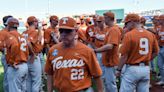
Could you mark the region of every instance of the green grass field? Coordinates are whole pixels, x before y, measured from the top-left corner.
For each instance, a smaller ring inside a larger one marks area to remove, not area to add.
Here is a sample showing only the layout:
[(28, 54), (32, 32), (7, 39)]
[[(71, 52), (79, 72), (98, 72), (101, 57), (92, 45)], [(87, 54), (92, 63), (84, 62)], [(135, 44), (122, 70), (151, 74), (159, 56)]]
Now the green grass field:
[(3, 92), (3, 68), (1, 62), (0, 63), (0, 92)]

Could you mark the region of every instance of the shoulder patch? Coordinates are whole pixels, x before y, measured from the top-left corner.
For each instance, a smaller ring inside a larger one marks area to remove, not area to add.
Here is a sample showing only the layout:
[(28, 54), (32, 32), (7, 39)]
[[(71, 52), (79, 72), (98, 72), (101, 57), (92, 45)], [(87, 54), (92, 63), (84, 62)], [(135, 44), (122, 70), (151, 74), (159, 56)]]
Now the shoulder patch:
[(57, 56), (58, 54), (58, 50), (56, 49), (55, 48), (52, 54), (53, 56)]

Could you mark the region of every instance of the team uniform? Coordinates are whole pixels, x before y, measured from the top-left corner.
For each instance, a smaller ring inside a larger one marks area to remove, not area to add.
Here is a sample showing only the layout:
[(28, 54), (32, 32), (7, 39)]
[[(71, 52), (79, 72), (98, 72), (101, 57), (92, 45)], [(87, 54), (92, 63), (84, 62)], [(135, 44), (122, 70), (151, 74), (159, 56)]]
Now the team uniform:
[(2, 63), (4, 66), (4, 74), (3, 87), (5, 92), (9, 92), (8, 86), (7, 73), (8, 63), (10, 62), (14, 62), (14, 58), (16, 54), (15, 51), (16, 50), (18, 46), (18, 44), (17, 40), (14, 38), (15, 37), (8, 33), (8, 32), (5, 28), (4, 30), (0, 31), (0, 48), (1, 50), (5, 48), (4, 53), (4, 58), (3, 56), (4, 62)]
[(115, 75), (115, 66), (117, 66), (119, 62), (119, 56), (118, 51), (119, 45), (121, 38), (121, 34), (119, 28), (115, 26), (111, 27), (108, 27), (108, 26), (104, 29), (106, 30), (106, 34), (104, 42), (104, 46), (106, 44), (113, 44), (113, 49), (111, 49), (105, 52), (102, 52), (102, 62), (105, 67), (104, 73), (105, 79), (105, 87), (107, 92), (117, 92), (116, 78)]
[(82, 26), (81, 24), (79, 28), (78, 29), (78, 37), (79, 41), (83, 42), (87, 41), (86, 31), (87, 27), (84, 23)]
[[(39, 40), (38, 41), (39, 36), (37, 31), (35, 30), (28, 30), (24, 32), (23, 33), (23, 37), (24, 35), (26, 39), (32, 44), (32, 48), (36, 56), (34, 62), (30, 62), (29, 59), (27, 63), (28, 67), (28, 76), (27, 87), (28, 91), (26, 92), (39, 92), (39, 91), (41, 84), (41, 73), (42, 75), (41, 64), (39, 54), (41, 53), (43, 46)], [(31, 57), (31, 53), (29, 57), (30, 59)]]
[(149, 92), (150, 73), (149, 65), (148, 67), (150, 61), (152, 57), (152, 53), (156, 53), (157, 54), (159, 50), (158, 45), (158, 43), (156, 39), (155, 35), (148, 31), (144, 29), (136, 30), (138, 29), (134, 29), (125, 34), (125, 35), (123, 39), (122, 45), (120, 49), (120, 52), (122, 56), (125, 55), (127, 55), (126, 68), (124, 73), (123, 74), (121, 81), (121, 85), (120, 92), (132, 92), (136, 89), (137, 92)]
[(57, 27), (54, 29), (50, 27), (47, 29), (46, 30), (44, 34), (44, 36), (45, 44), (49, 44), (50, 48), (51, 47), (55, 44), (56, 44), (53, 40), (52, 36), (51, 35), (52, 32), (54, 32), (56, 36), (56, 38), (58, 38), (59, 40), (60, 34)]
[[(102, 72), (99, 65), (94, 53), (92, 50), (83, 44), (79, 42), (78, 42), (75, 47), (76, 48), (71, 48), (63, 49), (62, 47), (62, 43), (56, 45), (51, 48), (48, 54), (48, 55), (45, 68), (45, 72), (50, 75), (53, 75), (53, 86), (60, 92), (72, 92), (81, 91), (85, 89), (90, 88), (91, 84), (91, 78), (93, 77), (97, 77), (101, 76)], [(65, 53), (66, 52), (68, 53)]]
[(27, 79), (28, 69), (27, 62), (29, 54), (27, 43), (26, 39), (21, 35), (16, 31), (18, 30), (13, 30), (15, 31), (10, 31), (9, 33), (14, 36), (17, 40), (19, 45), (18, 48), (20, 49), (16, 50), (18, 51), (14, 50), (16, 54), (17, 51), (17, 56), (15, 58), (14, 65), (18, 66), (16, 67), (18, 68), (13, 67), (13, 63), (10, 63), (7, 70), (7, 77), (9, 85), (9, 92), (26, 92), (27, 90), (26, 85)]
[[(104, 44), (106, 33), (107, 30), (103, 29), (104, 30), (100, 30), (100, 28), (96, 27), (95, 30), (94, 34), (95, 34), (94, 40), (94, 44), (95, 48), (99, 48), (104, 45)], [(102, 53), (96, 53), (97, 58), (101, 67), (103, 73), (102, 77), (104, 80), (104, 71), (105, 73), (104, 69), (104, 65), (102, 63)]]

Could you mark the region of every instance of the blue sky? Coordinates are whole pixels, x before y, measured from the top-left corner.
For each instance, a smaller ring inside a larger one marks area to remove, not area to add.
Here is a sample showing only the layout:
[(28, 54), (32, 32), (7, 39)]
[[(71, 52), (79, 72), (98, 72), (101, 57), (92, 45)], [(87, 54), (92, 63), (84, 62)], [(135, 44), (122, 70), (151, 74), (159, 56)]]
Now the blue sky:
[(14, 16), (26, 17), (32, 15), (34, 15), (38, 17), (44, 17), (49, 14), (63, 15), (82, 14), (89, 13), (93, 13), (96, 11), (94, 10), (109, 9), (115, 9), (124, 8), (126, 13), (129, 12), (141, 11), (157, 9), (164, 9), (164, 0), (1, 0), (0, 3), (0, 9), (1, 9), (0, 13), (0, 17), (5, 15), (10, 14)]

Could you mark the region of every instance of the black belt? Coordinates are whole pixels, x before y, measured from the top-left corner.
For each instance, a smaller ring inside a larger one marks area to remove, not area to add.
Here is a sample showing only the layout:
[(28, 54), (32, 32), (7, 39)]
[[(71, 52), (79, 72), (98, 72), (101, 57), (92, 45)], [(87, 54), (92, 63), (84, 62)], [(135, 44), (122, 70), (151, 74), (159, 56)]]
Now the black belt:
[(90, 87), (83, 89), (77, 92), (86, 92)]
[(128, 64), (126, 65), (135, 66), (148, 66), (150, 64), (147, 62), (142, 62), (138, 63), (132, 64)]
[[(22, 62), (20, 62), (15, 65), (18, 65), (25, 63), (28, 63), (24, 61)], [(13, 65), (9, 64), (8, 65), (8, 66), (13, 67)]]
[(160, 48), (164, 48), (164, 46), (159, 46)]

